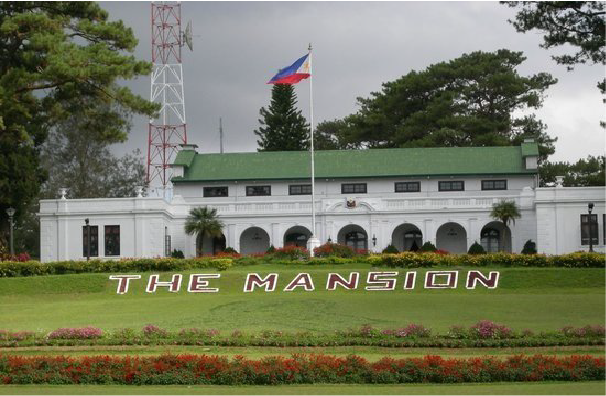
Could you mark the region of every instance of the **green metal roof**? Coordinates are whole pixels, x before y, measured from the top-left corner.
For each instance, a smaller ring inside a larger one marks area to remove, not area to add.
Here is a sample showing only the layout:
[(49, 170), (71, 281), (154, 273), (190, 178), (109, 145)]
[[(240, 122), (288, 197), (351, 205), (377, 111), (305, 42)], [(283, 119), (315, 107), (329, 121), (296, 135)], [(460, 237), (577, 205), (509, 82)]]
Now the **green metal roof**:
[[(528, 170), (524, 168), (523, 149), (519, 146), (501, 147), (405, 148), (357, 150), (337, 150), (315, 151), (316, 178), (360, 178), (420, 176), (534, 174), (537, 170)], [(199, 154), (191, 150), (181, 150), (174, 162), (185, 167), (183, 177), (173, 177), (172, 182), (254, 180), (305, 179), (310, 178), (310, 153), (305, 151), (229, 153), (221, 154)], [(525, 143), (536, 147), (536, 143)]]
[(538, 146), (535, 142), (524, 142), (521, 144), (522, 156), (523, 157), (533, 156), (537, 156), (539, 155)]
[(179, 151), (172, 165), (175, 166), (180, 166), (189, 167), (191, 164), (194, 158), (197, 154), (195, 150), (183, 150)]

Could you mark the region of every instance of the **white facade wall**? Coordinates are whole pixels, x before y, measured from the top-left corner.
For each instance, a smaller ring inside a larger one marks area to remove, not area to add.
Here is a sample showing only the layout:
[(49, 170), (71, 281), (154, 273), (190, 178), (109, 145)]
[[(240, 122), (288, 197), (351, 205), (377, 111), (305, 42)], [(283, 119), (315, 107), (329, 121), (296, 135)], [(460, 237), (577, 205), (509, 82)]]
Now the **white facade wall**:
[[(164, 236), (168, 230), (173, 231), (172, 221), (178, 213), (182, 218), (188, 210), (180, 207), (177, 202), (172, 205), (159, 198), (114, 198), (108, 199), (41, 200), (40, 204), (41, 240), (41, 260), (45, 262), (59, 260), (78, 260), (86, 258), (83, 246), (85, 219), (89, 218), (89, 225), (98, 227), (99, 243), (98, 241), (99, 258), (142, 257), (164, 257)], [(120, 255), (108, 257), (105, 252), (104, 226), (115, 225), (120, 226)]]
[(605, 252), (604, 237), (605, 226), (604, 222), (605, 206), (605, 187), (595, 187), (559, 188), (542, 188), (537, 190), (535, 202), (537, 217), (537, 245), (540, 252), (559, 254), (589, 249), (587, 245), (582, 245), (580, 235), (580, 215), (588, 213), (588, 203), (593, 201), (594, 205), (592, 213), (597, 215), (598, 231), (598, 244), (593, 246), (594, 250)]
[[(587, 213), (587, 202), (595, 202), (594, 214), (598, 214), (600, 243), (595, 249), (604, 251), (603, 238), (604, 188), (535, 188), (535, 176), (496, 176), (492, 179), (508, 179), (508, 190), (481, 191), (481, 180), (491, 179), (486, 177), (453, 178), (449, 177), (345, 180), (316, 180), (317, 236), (323, 244), (330, 238), (334, 243), (343, 237), (343, 229), (352, 230), (358, 227), (367, 235), (369, 250), (380, 251), (392, 242), (401, 246), (402, 224), (415, 225), (422, 233), (423, 239), (452, 252), (466, 251), (473, 242), (480, 241), (481, 228), (494, 221), (490, 216), (492, 205), (504, 199), (515, 201), (523, 216), (510, 226), (510, 249), (518, 253), (528, 239), (536, 241), (539, 252), (557, 254), (588, 249), (580, 244), (580, 214)], [(227, 245), (247, 254), (269, 243), (277, 248), (283, 246), (285, 234), (294, 227), (311, 229), (311, 195), (288, 195), (288, 184), (306, 184), (306, 181), (291, 181), (209, 183), (182, 183), (175, 186), (174, 197), (169, 204), (160, 198), (123, 198), (117, 199), (41, 200), (41, 260), (48, 261), (83, 258), (83, 234), (84, 218), (90, 218), (90, 224), (99, 226), (99, 258), (114, 259), (104, 255), (103, 225), (120, 225), (121, 250), (120, 257), (164, 257), (165, 235), (171, 235), (171, 249), (181, 249), (188, 258), (196, 255), (195, 237), (184, 234), (184, 223), (191, 208), (204, 205), (215, 207), (225, 225), (224, 230)], [(438, 192), (438, 183), (442, 180), (465, 180), (465, 192)], [(394, 193), (395, 181), (421, 181), (421, 193)], [(341, 194), (341, 183), (367, 182), (367, 194)], [(271, 185), (272, 196), (246, 197), (246, 185)], [(203, 188), (209, 186), (229, 186), (229, 197), (203, 198)], [(204, 241), (204, 253), (212, 253), (212, 241)], [(357, 201), (354, 208), (347, 207), (347, 198)]]

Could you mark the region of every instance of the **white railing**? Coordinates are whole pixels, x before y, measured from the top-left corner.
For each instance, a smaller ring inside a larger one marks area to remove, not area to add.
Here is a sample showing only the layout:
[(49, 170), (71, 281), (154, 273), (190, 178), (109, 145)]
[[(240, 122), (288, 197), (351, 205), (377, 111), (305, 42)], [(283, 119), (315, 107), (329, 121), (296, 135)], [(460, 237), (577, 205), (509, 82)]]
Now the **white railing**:
[[(358, 207), (350, 212), (365, 211), (369, 207), (378, 212), (419, 211), (430, 211), (456, 209), (489, 209), (494, 204), (503, 199), (514, 200), (519, 206), (521, 201), (520, 196), (511, 196), (479, 197), (432, 197), (404, 198), (400, 197), (388, 198), (373, 197), (363, 198), (358, 198)], [(45, 200), (41, 201), (40, 214), (68, 213), (104, 213), (145, 212), (164, 211), (173, 212), (176, 207), (166, 202), (161, 198), (119, 198), (115, 199), (91, 199)], [(185, 200), (183, 210), (187, 212), (187, 207), (205, 205), (216, 209), (220, 215), (279, 214), (302, 214), (311, 212), (311, 204), (310, 200), (300, 201), (282, 201), (264, 202), (260, 201), (250, 202), (202, 202), (198, 200)], [(319, 198), (316, 204), (317, 213), (342, 212), (349, 212), (345, 207), (345, 198)]]
[(158, 211), (169, 210), (170, 206), (163, 198), (139, 198), (134, 197), (130, 198), (104, 198), (82, 199), (70, 199), (40, 200), (40, 214), (67, 213), (115, 213), (135, 211)]
[[(402, 211), (452, 209), (488, 209), (503, 199), (514, 200), (519, 206), (520, 202), (520, 197), (507, 196), (509, 197), (481, 197), (459, 198), (381, 198), (359, 199), (359, 202), (367, 202), (372, 206), (375, 211)], [(296, 201), (278, 202), (252, 203), (212, 203), (204, 204), (210, 207), (216, 208), (218, 213), (223, 214), (267, 214), (274, 213), (278, 214), (289, 213), (306, 213), (311, 211), (311, 203), (307, 201), (300, 202)], [(317, 213), (324, 213), (327, 209), (344, 200), (334, 199), (318, 199), (317, 208)], [(194, 205), (201, 205), (197, 201)]]

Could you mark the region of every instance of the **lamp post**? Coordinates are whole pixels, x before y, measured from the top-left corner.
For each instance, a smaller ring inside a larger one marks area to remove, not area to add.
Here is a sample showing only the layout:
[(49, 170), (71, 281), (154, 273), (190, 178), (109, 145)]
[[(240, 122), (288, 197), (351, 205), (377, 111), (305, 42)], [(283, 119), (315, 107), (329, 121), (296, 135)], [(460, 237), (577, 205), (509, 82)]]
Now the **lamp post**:
[(593, 248), (592, 233), (593, 229), (592, 212), (594, 205), (594, 203), (588, 203), (588, 209), (589, 217), (588, 215), (589, 229), (589, 252), (593, 252)]
[(373, 247), (377, 246), (376, 245), (377, 239), (375, 235), (373, 233), (372, 243), (373, 241)]
[(90, 230), (89, 219), (87, 218), (86, 217), (85, 221), (87, 233), (87, 261), (91, 260), (90, 259), (90, 243), (91, 245)]
[(13, 231), (14, 225), (13, 217), (15, 213), (15, 209), (11, 207), (9, 207), (6, 211), (9, 217), (10, 238), (10, 256), (14, 255), (13, 235)]

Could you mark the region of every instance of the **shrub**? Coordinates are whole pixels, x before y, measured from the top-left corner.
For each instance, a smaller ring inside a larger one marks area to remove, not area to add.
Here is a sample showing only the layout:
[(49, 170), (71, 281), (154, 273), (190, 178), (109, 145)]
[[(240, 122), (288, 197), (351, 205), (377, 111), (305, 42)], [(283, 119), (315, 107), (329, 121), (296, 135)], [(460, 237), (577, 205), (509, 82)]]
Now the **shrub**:
[(214, 255), (215, 258), (228, 258), (237, 259), (241, 257), (241, 255), (235, 251), (233, 252), (221, 251), (223, 252), (219, 252)]
[(468, 254), (484, 254), (486, 253), (483, 247), (476, 241), (469, 247)]
[(210, 265), (215, 268), (219, 271), (223, 271), (228, 269), (232, 266), (233, 260), (228, 258), (217, 258), (215, 259), (211, 259), (210, 261)]
[(596, 325), (592, 326), (588, 325), (586, 326), (577, 328), (570, 326), (565, 327), (560, 330), (565, 336), (570, 337), (604, 337), (606, 333), (605, 327), (601, 325)]
[(243, 257), (237, 260), (237, 265), (241, 266), (245, 266), (258, 265), (263, 263), (263, 261), (259, 258), (248, 256), (247, 257)]
[(239, 254), (238, 251), (231, 247), (226, 247), (223, 251), (223, 253), (226, 253)]
[(13, 341), (19, 342), (27, 339), (31, 339), (35, 337), (36, 333), (30, 331), (26, 331), (12, 332), (4, 330), (0, 330), (0, 340), (12, 342)]
[(308, 257), (308, 253), (307, 249), (293, 245), (289, 245), (282, 248), (275, 249), (273, 256), (273, 258), (282, 260), (286, 259), (287, 260), (302, 260)]
[(449, 328), (447, 335), (448, 338), (463, 339), (469, 338), (469, 333), (467, 329), (463, 326), (458, 325), (454, 325)]
[(431, 330), (427, 328), (422, 325), (416, 324), (410, 324), (405, 327), (400, 329), (388, 330), (384, 330), (381, 334), (388, 335), (399, 337), (411, 337), (426, 338), (431, 335)]
[(29, 253), (25, 252), (21, 253), (19, 253), (11, 255), (7, 253), (0, 254), (0, 261), (6, 261), (23, 262), (27, 262), (31, 260)]
[(474, 338), (487, 339), (501, 339), (510, 337), (512, 334), (512, 330), (504, 325), (497, 324), (488, 320), (483, 320), (471, 326), (469, 330), (469, 335)]
[(428, 241), (424, 243), (419, 250), (419, 252), (436, 252), (437, 250), (437, 248), (430, 242)]
[(359, 331), (359, 335), (363, 337), (367, 337), (370, 338), (379, 336), (382, 333), (377, 329), (375, 329), (372, 325), (368, 324), (363, 324), (365, 325), (362, 325)]
[(185, 258), (183, 251), (175, 249), (174, 249), (171, 254), (171, 256), (172, 258), (183, 259)]
[(334, 243), (327, 243), (314, 249), (315, 257), (331, 257), (350, 258), (355, 257), (356, 253), (353, 249), (348, 246)]
[(164, 338), (168, 337), (169, 334), (166, 330), (154, 325), (150, 324), (147, 324), (142, 330), (143, 335), (147, 337), (154, 338)]
[(133, 329), (129, 328), (120, 328), (118, 329), (117, 329), (112, 332), (112, 336), (113, 338), (122, 339), (131, 339), (135, 337), (135, 332)]
[(182, 337), (191, 338), (212, 338), (216, 337), (220, 334), (219, 330), (215, 329), (207, 329), (191, 328), (186, 329), (179, 330), (178, 336)]
[[(311, 265), (322, 265), (335, 264), (339, 265), (346, 264), (350, 264), (356, 262), (360, 262), (356, 259), (346, 258), (342, 258), (334, 256), (328, 257), (317, 257), (311, 258), (306, 262)], [(366, 259), (367, 261), (370, 257)]]
[(55, 330), (47, 335), (47, 339), (94, 339), (103, 337), (103, 332), (101, 329), (89, 326), (84, 328), (60, 328)]
[(531, 240), (527, 240), (525, 243), (521, 252), (523, 254), (537, 254), (536, 243)]
[(382, 250), (382, 253), (390, 253), (395, 254), (399, 253), (399, 251), (392, 243)]
[(384, 259), (380, 256), (376, 255), (371, 255), (365, 259), (365, 262), (369, 264), (374, 267), (379, 266), (380, 266), (383, 260)]

